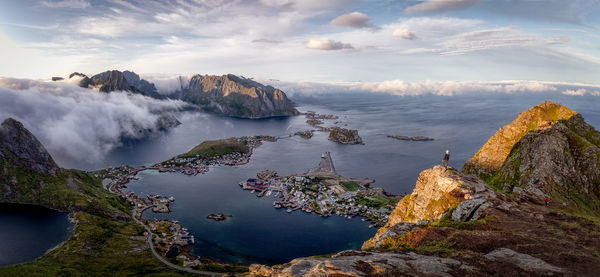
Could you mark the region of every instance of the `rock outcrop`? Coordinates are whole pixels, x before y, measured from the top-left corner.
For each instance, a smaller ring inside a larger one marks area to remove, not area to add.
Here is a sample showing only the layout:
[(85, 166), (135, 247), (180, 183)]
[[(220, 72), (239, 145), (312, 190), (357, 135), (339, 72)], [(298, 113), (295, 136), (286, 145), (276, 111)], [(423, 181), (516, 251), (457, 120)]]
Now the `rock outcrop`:
[(531, 131), (545, 129), (556, 123), (560, 120), (566, 120), (577, 114), (577, 113), (561, 105), (547, 101), (519, 114), (513, 122), (499, 129), (472, 158), (467, 161), (464, 166), (463, 171), (469, 173), (474, 173), (480, 175), (490, 175), (501, 168), (514, 145), (524, 136)]
[(8, 117), (0, 126), (0, 159), (4, 159), (9, 163), (25, 168), (29, 168), (32, 170), (45, 175), (55, 175), (59, 168), (53, 159), (42, 144), (38, 141), (36, 137), (32, 134), (18, 121)]
[(477, 177), (466, 175), (452, 168), (446, 169), (440, 165), (433, 168), (422, 171), (417, 180), (415, 188), (412, 193), (406, 196), (399, 202), (394, 210), (390, 215), (387, 223), (384, 227), (379, 229), (376, 236), (363, 244), (363, 249), (378, 247), (388, 238), (406, 233), (423, 224), (440, 219), (449, 210), (456, 208), (452, 215), (453, 219), (461, 221), (472, 221), (483, 217), (485, 209), (492, 205), (492, 200), (497, 197), (496, 193), (489, 189), (485, 183)]
[(353, 130), (337, 127), (334, 127), (330, 128), (329, 140), (343, 144), (364, 144), (362, 139), (359, 135), (357, 130)]
[(465, 268), (462, 263), (457, 260), (416, 254), (411, 252), (405, 253), (379, 252), (371, 251), (344, 251), (332, 256), (331, 258), (319, 258), (315, 257), (295, 259), (280, 269), (275, 269), (261, 265), (250, 265), (250, 272), (251, 276), (263, 276), (294, 277), (299, 276), (310, 277), (333, 276), (353, 277), (368, 276), (451, 276), (460, 275)]

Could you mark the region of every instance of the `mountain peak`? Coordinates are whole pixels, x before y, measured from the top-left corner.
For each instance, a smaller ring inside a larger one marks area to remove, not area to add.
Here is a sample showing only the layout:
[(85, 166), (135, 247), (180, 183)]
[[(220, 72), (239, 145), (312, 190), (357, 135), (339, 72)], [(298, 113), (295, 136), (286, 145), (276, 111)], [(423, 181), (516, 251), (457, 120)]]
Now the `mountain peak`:
[(480, 175), (490, 175), (501, 168), (514, 145), (530, 131), (545, 129), (551, 126), (561, 120), (567, 120), (578, 113), (564, 106), (548, 101), (546, 101), (533, 107), (526, 111), (520, 113), (514, 121), (498, 130), (471, 159), (466, 162), (463, 171)]
[(44, 147), (37, 139), (34, 135), (29, 132), (20, 122), (12, 118), (7, 118), (0, 126), (0, 158), (7, 161), (12, 164), (22, 165), (42, 174), (55, 174), (59, 168), (51, 156)]

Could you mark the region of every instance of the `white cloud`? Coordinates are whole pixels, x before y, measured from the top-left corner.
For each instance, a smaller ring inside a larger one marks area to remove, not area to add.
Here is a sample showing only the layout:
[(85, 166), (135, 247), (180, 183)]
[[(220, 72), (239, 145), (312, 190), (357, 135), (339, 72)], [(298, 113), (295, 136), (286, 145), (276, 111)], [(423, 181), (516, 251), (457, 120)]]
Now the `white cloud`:
[(442, 12), (452, 10), (460, 10), (465, 9), (481, 1), (479, 0), (426, 0), (421, 3), (411, 6), (405, 9), (405, 12), (410, 13), (423, 13)]
[(542, 81), (513, 81), (509, 80), (503, 81), (419, 81), (389, 80), (380, 82), (349, 82), (327, 83), (299, 82), (275, 82), (263, 81), (279, 88), (291, 95), (298, 94), (310, 94), (337, 93), (347, 91), (385, 93), (402, 96), (431, 94), (432, 95), (448, 96), (472, 93), (525, 93), (554, 92), (558, 90), (558, 87), (566, 87), (583, 86), (600, 88), (600, 86), (596, 86), (587, 84), (569, 83), (546, 82)]
[(88, 1), (82, 0), (63, 0), (59, 1), (42, 1), (41, 4), (48, 7), (53, 8), (63, 8), (80, 9), (84, 9), (90, 6), (91, 5)]
[(139, 95), (121, 92), (101, 93), (79, 87), (72, 84), (57, 82), (45, 82), (22, 79), (0, 78), (0, 121), (8, 117), (12, 117), (20, 121), (38, 137), (50, 152), (60, 160), (76, 160), (84, 162), (98, 161), (109, 151), (120, 144), (122, 138), (136, 139), (148, 134), (143, 130), (152, 130), (157, 133), (157, 123), (163, 116), (184, 106), (183, 102), (177, 101), (162, 101)]
[(567, 89), (562, 92), (562, 94), (566, 95), (575, 96), (583, 96), (587, 94), (594, 96), (600, 96), (600, 90), (589, 90), (585, 88), (579, 88), (577, 89)]
[(370, 22), (370, 17), (362, 13), (358, 12), (352, 12), (352, 13), (341, 15), (331, 20), (329, 24), (337, 26), (341, 26), (355, 28), (366, 28), (370, 29), (374, 31), (381, 28)]
[(396, 37), (404, 39), (408, 39), (411, 40), (416, 38), (414, 37), (416, 37), (414, 33), (409, 31), (408, 29), (404, 29), (398, 28), (400, 29), (395, 29), (393, 32), (393, 36)]
[(309, 49), (326, 50), (335, 50), (350, 49), (354, 49), (354, 47), (350, 44), (344, 43), (339, 41), (335, 41), (327, 38), (310, 38), (306, 43), (306, 47), (311, 48)]

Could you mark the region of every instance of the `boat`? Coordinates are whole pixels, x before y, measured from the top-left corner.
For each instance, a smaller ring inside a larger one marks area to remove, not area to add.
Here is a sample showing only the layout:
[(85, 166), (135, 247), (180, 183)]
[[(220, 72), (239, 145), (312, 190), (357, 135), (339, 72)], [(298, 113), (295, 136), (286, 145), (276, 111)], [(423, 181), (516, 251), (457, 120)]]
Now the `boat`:
[(251, 193), (254, 193), (255, 191), (256, 190), (252, 190)]
[(289, 213), (293, 212), (292, 211), (292, 209), (288, 208), (287, 211)]
[(375, 226), (372, 224), (367, 227), (369, 228), (373, 228)]
[(272, 193), (273, 192), (269, 190), (268, 192), (267, 190), (266, 196), (270, 196)]

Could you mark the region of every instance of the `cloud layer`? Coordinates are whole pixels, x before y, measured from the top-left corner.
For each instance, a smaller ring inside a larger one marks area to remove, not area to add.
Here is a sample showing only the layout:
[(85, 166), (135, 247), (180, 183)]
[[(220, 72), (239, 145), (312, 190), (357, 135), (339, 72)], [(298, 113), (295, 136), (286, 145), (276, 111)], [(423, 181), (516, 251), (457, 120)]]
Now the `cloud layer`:
[(279, 88), (291, 95), (302, 95), (351, 92), (363, 92), (386, 93), (401, 96), (433, 95), (446, 96), (450, 96), (475, 93), (504, 93), (508, 94), (525, 93), (561, 92), (561, 94), (579, 96), (588, 94), (595, 96), (600, 96), (600, 85), (573, 83), (556, 82), (534, 81), (514, 81), (510, 80), (502, 81), (419, 81), (390, 80), (379, 82), (363, 82), (325, 83), (303, 82), (276, 82), (262, 81)]
[(145, 135), (147, 130), (157, 131), (157, 121), (166, 113), (178, 110), (184, 106), (183, 102), (175, 101), (161, 101), (139, 95), (130, 94), (122, 92), (101, 93), (66, 83), (53, 83), (21, 79), (0, 78), (0, 120), (12, 117), (22, 122), (31, 132), (37, 136), (51, 153), (60, 161), (62, 157), (69, 160), (78, 160), (84, 162), (96, 161), (102, 159), (105, 154), (120, 144), (122, 139), (138, 139)]

